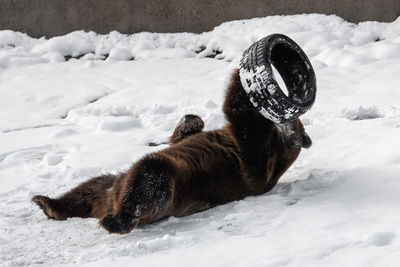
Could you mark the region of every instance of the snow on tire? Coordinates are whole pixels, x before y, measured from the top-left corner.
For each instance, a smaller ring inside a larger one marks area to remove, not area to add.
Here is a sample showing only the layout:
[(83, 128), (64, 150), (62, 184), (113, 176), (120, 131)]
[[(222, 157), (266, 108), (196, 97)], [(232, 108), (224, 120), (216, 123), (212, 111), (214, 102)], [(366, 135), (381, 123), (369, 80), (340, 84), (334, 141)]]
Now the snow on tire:
[[(277, 123), (283, 123), (291, 121), (297, 118), (309, 110), (315, 101), (316, 91), (316, 80), (314, 71), (309, 60), (303, 51), (293, 40), (286, 36), (281, 34), (272, 34), (254, 43), (244, 52), (240, 61), (240, 75), (241, 83), (253, 105), (264, 117)], [(281, 76), (288, 90), (288, 96), (286, 96), (278, 84), (273, 72), (272, 66), (275, 67)]]

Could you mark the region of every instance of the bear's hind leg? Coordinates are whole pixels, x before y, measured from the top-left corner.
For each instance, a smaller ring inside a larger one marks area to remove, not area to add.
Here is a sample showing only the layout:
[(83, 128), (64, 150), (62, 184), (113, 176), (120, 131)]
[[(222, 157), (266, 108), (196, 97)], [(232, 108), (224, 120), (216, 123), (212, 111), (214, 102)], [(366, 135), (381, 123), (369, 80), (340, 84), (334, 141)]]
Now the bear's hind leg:
[(45, 196), (39, 195), (37, 195), (32, 198), (32, 202), (33, 202), (39, 206), (39, 207), (49, 219), (63, 220), (67, 219), (65, 217), (55, 212), (53, 201), (53, 200)]
[(58, 198), (50, 198), (45, 196), (39, 195), (33, 197), (32, 201), (40, 207), (48, 218), (58, 220), (65, 220), (70, 217), (80, 217), (84, 218), (91, 217), (102, 218), (107, 214), (109, 205), (108, 197), (110, 189), (112, 189), (114, 183), (118, 177), (113, 175), (103, 175), (90, 179), (89, 181), (85, 182)]
[(172, 198), (173, 192), (173, 188), (171, 176), (175, 174), (176, 168), (171, 160), (159, 154), (149, 154), (133, 166), (126, 176), (120, 180), (114, 191), (113, 202), (114, 210), (100, 220), (100, 225), (110, 233), (117, 233), (121, 234), (128, 233), (133, 230), (136, 225), (140, 223), (149, 223), (160, 219), (163, 217), (168, 216), (169, 204)]

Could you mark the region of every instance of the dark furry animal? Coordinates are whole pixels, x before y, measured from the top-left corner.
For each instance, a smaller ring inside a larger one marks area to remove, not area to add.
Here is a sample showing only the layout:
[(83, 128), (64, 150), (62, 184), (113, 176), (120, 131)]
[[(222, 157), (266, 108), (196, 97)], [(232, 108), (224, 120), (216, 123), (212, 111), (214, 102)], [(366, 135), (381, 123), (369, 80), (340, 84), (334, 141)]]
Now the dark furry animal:
[(168, 216), (184, 216), (249, 196), (260, 195), (270, 190), (278, 181), (281, 176), (296, 159), (302, 148), (311, 147), (311, 140), (305, 132), (301, 121), (297, 119), (286, 124), (276, 124), (263, 117), (251, 104), (241, 84), (238, 72), (236, 71), (228, 88), (223, 108), (228, 123), (220, 130), (202, 132), (204, 124), (200, 117), (193, 115), (186, 115), (178, 125), (170, 139), (170, 147), (161, 151), (146, 155), (127, 171), (119, 175), (104, 175), (93, 178), (75, 188), (58, 198), (49, 198), (45, 196), (36, 196), (32, 199), (50, 219), (64, 220), (70, 217), (94, 217), (100, 219), (100, 225), (111, 233), (128, 233), (138, 224), (150, 223)]

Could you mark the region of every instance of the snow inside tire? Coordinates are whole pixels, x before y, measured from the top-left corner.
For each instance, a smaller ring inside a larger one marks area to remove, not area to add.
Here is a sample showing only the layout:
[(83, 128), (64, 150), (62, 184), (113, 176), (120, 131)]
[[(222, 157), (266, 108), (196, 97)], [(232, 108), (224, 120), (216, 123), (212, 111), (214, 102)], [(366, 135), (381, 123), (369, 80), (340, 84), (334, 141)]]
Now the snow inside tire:
[[(310, 61), (302, 50), (295, 42), (285, 35), (279, 34), (272, 34), (254, 43), (244, 52), (240, 61), (240, 77), (242, 85), (255, 108), (266, 118), (277, 123), (283, 123), (291, 121), (297, 118), (309, 110), (315, 101), (316, 91), (316, 77)], [(272, 65), (276, 68), (281, 76), (288, 90), (288, 96), (285, 95), (277, 82), (272, 69)]]

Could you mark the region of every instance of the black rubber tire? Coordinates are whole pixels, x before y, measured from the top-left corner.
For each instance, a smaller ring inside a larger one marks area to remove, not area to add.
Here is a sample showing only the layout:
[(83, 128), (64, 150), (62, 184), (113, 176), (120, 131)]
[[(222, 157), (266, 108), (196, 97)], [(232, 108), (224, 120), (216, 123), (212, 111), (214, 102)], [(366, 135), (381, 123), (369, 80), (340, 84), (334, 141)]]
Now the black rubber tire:
[[(240, 77), (242, 85), (246, 92), (250, 100), (255, 107), (264, 117), (277, 123), (283, 123), (291, 121), (297, 118), (309, 110), (315, 101), (316, 93), (316, 77), (310, 61), (300, 47), (293, 40), (286, 36), (281, 34), (272, 34), (258, 41), (250, 46), (243, 54), (240, 63)], [(284, 81), (289, 95), (287, 97), (278, 85), (272, 69), (272, 65), (276, 68)]]

